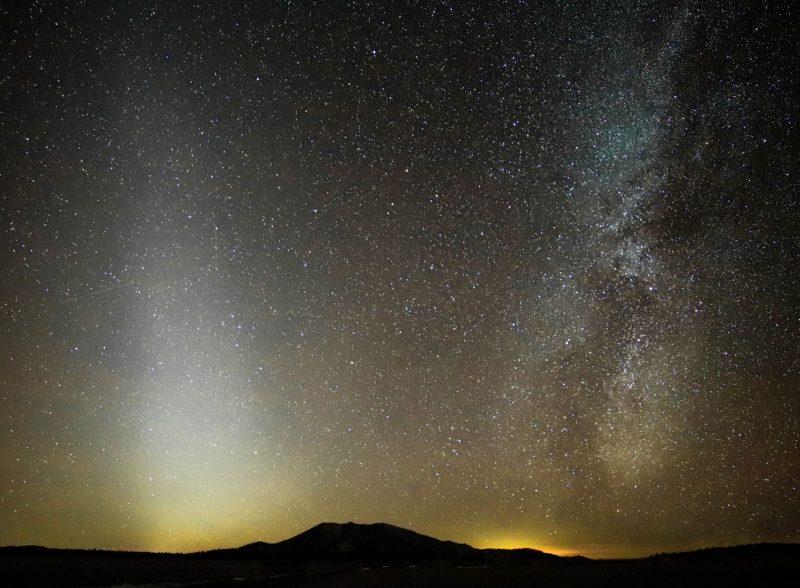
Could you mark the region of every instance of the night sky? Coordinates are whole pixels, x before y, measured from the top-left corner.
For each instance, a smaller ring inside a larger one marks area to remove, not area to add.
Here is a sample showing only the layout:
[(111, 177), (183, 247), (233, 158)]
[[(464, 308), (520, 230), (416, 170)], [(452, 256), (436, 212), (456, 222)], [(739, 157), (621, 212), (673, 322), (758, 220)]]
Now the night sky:
[(763, 541), (800, 541), (800, 162), (797, 11), (792, 2), (490, 2), (471, 7), (459, 2), (103, 2), (16, 2), (0, 16), (0, 544), (185, 551), (284, 539), (322, 521), (386, 522), (481, 547), (526, 547), (607, 557)]

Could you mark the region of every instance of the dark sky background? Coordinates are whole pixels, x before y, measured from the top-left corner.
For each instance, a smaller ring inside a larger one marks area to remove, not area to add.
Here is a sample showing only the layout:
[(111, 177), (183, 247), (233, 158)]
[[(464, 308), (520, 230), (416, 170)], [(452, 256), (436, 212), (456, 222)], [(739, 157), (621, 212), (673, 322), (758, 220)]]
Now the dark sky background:
[(15, 2), (0, 13), (0, 543), (158, 550), (191, 550), (283, 539), (321, 521), (387, 522), (478, 546), (529, 546), (556, 552), (608, 556), (762, 541), (800, 541), (800, 241), (797, 14), (792, 2), (488, 2), (470, 7), (461, 2), (74, 2)]

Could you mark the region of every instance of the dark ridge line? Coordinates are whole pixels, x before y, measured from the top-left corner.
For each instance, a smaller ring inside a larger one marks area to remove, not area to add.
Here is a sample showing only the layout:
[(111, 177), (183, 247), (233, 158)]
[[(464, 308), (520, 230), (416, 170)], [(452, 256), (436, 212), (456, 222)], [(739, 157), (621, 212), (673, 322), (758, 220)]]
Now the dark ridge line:
[[(87, 549), (48, 547), (39, 545), (0, 546), (0, 556), (10, 555), (96, 556), (125, 559), (140, 558), (226, 559), (230, 560), (277, 559), (303, 559), (328, 558), (341, 560), (366, 558), (450, 560), (519, 561), (626, 561), (630, 562), (711, 559), (731, 557), (784, 556), (800, 556), (800, 543), (756, 543), (727, 546), (711, 546), (694, 550), (655, 553), (647, 556), (625, 559), (614, 558), (598, 560), (579, 555), (561, 556), (530, 548), (501, 549), (497, 548), (476, 548), (464, 543), (438, 539), (409, 529), (385, 523), (344, 523), (322, 522), (298, 534), (274, 543), (257, 541), (237, 547), (212, 549), (194, 552), (157, 552), (105, 549)], [(349, 544), (341, 539), (344, 534), (365, 544), (351, 549), (341, 547)]]

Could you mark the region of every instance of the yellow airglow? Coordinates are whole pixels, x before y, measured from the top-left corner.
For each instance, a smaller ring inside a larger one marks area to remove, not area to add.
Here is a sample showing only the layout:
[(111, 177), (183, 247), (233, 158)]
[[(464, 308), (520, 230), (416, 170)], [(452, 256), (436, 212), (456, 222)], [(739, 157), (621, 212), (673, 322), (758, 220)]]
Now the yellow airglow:
[(480, 536), (475, 539), (472, 545), (478, 548), (503, 549), (520, 549), (527, 548), (563, 556), (576, 555), (580, 554), (574, 549), (569, 549), (559, 545), (553, 544), (545, 539), (532, 535), (499, 533)]

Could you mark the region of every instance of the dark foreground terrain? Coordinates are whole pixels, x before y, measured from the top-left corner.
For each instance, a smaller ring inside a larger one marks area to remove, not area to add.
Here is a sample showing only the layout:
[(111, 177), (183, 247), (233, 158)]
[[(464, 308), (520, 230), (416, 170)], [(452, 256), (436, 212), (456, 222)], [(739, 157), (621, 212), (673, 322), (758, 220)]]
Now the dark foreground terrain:
[(794, 586), (800, 576), (800, 545), (768, 544), (713, 549), (634, 560), (590, 560), (583, 558), (561, 558), (533, 550), (478, 550), (465, 545), (441, 541), (388, 525), (321, 524), (294, 538), (275, 544), (257, 543), (238, 548), (191, 554), (160, 554), (49, 549), (40, 547), (0, 547), (0, 586), (19, 587), (141, 586), (176, 587), (190, 586), (247, 588), (280, 586), (327, 587), (361, 586), (368, 587), (509, 587), (588, 586), (597, 587), (772, 586)]

